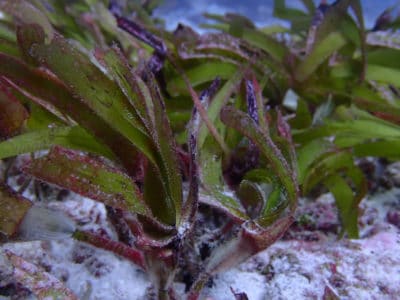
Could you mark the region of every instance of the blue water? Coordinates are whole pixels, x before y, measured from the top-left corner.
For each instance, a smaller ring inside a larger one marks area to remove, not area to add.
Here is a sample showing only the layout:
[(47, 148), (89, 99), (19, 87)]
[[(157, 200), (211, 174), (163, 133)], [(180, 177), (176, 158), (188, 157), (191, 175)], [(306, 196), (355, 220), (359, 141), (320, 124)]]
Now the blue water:
[[(222, 14), (229, 12), (234, 12), (242, 14), (253, 20), (257, 25), (276, 24), (286, 24), (281, 21), (274, 19), (272, 15), (273, 7), (273, 0), (238, 0), (240, 1), (227, 0), (164, 0), (164, 4), (156, 11), (156, 15), (161, 16), (166, 22), (166, 27), (171, 30), (175, 29), (178, 23), (182, 23), (196, 27), (198, 24), (206, 22), (201, 13), (208, 12)], [(399, 0), (361, 0), (363, 7), (366, 24), (368, 28), (372, 27), (376, 19), (385, 8), (399, 3)], [(298, 8), (303, 6), (301, 1), (293, 0), (287, 0), (287, 5)], [(318, 4), (320, 1), (313, 1)]]

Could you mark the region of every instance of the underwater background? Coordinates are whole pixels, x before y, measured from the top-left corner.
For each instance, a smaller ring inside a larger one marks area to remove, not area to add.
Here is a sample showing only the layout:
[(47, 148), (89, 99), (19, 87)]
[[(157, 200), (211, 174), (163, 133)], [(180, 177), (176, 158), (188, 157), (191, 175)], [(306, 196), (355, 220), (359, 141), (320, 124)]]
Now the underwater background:
[[(239, 1), (227, 0), (164, 0), (163, 5), (156, 10), (156, 15), (165, 20), (167, 29), (171, 30), (175, 29), (178, 23), (183, 23), (195, 27), (199, 24), (204, 23), (205, 19), (202, 15), (203, 12), (222, 14), (229, 12), (239, 13), (248, 17), (257, 25), (279, 24), (284, 25), (284, 21), (278, 20), (273, 17), (273, 0), (243, 0)], [(379, 1), (373, 0), (361, 0), (362, 4), (367, 28), (372, 28), (376, 18), (387, 8), (396, 4), (400, 4), (398, 0), (383, 0)], [(287, 5), (296, 8), (302, 8), (302, 3), (298, 0), (286, 0)], [(318, 5), (321, 1), (313, 1)], [(335, 1), (328, 1), (329, 4)]]

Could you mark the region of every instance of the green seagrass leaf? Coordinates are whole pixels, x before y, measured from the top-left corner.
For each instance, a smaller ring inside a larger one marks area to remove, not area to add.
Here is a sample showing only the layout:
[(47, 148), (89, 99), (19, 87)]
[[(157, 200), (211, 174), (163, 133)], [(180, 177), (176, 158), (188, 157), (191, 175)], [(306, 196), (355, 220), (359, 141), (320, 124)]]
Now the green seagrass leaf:
[(400, 84), (400, 70), (397, 68), (381, 66), (382, 65), (377, 65), (369, 64), (366, 71), (366, 79), (369, 80), (373, 80), (378, 82), (383, 83), (391, 84), (399, 88)]
[(345, 45), (347, 41), (343, 35), (339, 32), (332, 32), (323, 39), (315, 44), (315, 45), (310, 53), (304, 60), (300, 62), (295, 71), (295, 75), (296, 79), (300, 82), (307, 80), (316, 70), (319, 66), (323, 63), (334, 53)]
[(283, 62), (284, 57), (288, 53), (288, 49), (282, 44), (277, 41), (273, 38), (266, 34), (258, 30), (248, 28), (244, 28), (243, 31), (242, 38), (250, 44), (251, 46), (260, 48), (270, 55), (271, 58), (277, 62)]
[(80, 152), (69, 150), (59, 147), (53, 147), (49, 154), (43, 157), (32, 160), (28, 166), (24, 167), (24, 171), (40, 179), (59, 186), (108, 205), (116, 208), (144, 215), (150, 215), (149, 210), (143, 201), (141, 194), (131, 178), (117, 169), (109, 166), (103, 162)]
[(227, 14), (224, 16), (213, 15), (211, 14), (206, 14), (205, 16), (223, 24), (212, 24), (208, 27), (214, 28), (213, 27), (230, 33), (231, 35), (242, 39), (247, 42), (251, 45), (259, 48), (265, 51), (270, 57), (278, 62), (282, 62), (283, 58), (287, 51), (286, 47), (275, 39), (261, 31), (256, 29), (253, 23), (248, 19), (239, 15), (231, 14)]
[[(149, 206), (165, 205), (164, 209), (154, 208), (153, 211), (156, 216), (156, 211), (164, 213), (162, 219), (170, 224), (179, 224), (182, 201), (182, 184), (180, 171), (175, 150), (176, 146), (169, 121), (166, 114), (165, 105), (158, 87), (156, 80), (150, 71), (142, 71), (141, 76), (132, 72), (126, 60), (118, 50), (115, 49), (106, 53), (103, 59), (123, 92), (128, 99), (136, 114), (138, 119), (143, 126), (147, 135), (151, 138), (155, 154), (156, 166), (159, 170), (158, 174), (151, 168), (148, 170), (152, 172), (153, 176), (157, 176), (164, 190), (164, 194), (160, 191), (161, 195), (155, 196), (153, 200), (145, 196), (147, 203), (159, 203), (159, 204)], [(169, 213), (176, 213), (176, 219), (172, 222), (166, 212), (167, 207)], [(147, 180), (156, 180), (156, 178), (150, 178), (146, 175)]]
[[(133, 110), (125, 96), (116, 83), (111, 80), (98, 68), (90, 61), (90, 58), (85, 55), (69, 42), (58, 35), (55, 35), (49, 44), (44, 44), (36, 43), (31, 45), (29, 53), (35, 59), (42, 65), (44, 65), (57, 75), (72, 93), (77, 102), (82, 102), (81, 106), (85, 106), (95, 114), (112, 129), (116, 131), (147, 156), (152, 161), (154, 161), (154, 155), (150, 141), (145, 130), (136, 117)], [(22, 40), (25, 33), (28, 29), (21, 28), (20, 33)], [(82, 120), (76, 120), (78, 123)]]
[(370, 141), (357, 144), (353, 146), (354, 154), (357, 157), (366, 157), (370, 156), (379, 157), (385, 157), (389, 159), (395, 160), (399, 160), (400, 156), (400, 140), (396, 139), (397, 140), (386, 140)]
[(310, 163), (305, 175), (303, 179), (302, 188), (303, 193), (306, 194), (313, 188), (324, 180), (333, 174), (340, 172), (345, 171), (353, 166), (353, 159), (352, 154), (348, 151), (341, 150), (343, 151), (338, 151), (324, 152), (319, 156), (314, 158), (314, 160)]
[(202, 202), (221, 209), (222, 210), (239, 219), (245, 220), (248, 219), (237, 199), (234, 198), (232, 193), (224, 189), (224, 185), (222, 167), (222, 155), (215, 141), (210, 136), (199, 153), (199, 171), (200, 181), (203, 188), (202, 192), (206, 196), (201, 198)]
[(399, 69), (400, 69), (400, 60), (399, 62), (398, 58), (400, 55), (400, 49), (391, 48), (387, 47), (380, 47), (376, 49), (372, 49), (368, 52), (368, 56), (367, 58), (368, 64), (374, 65), (378, 65), (390, 68)]
[(132, 69), (130, 68), (128, 60), (123, 55), (120, 49), (115, 46), (110, 50), (104, 53), (101, 58), (98, 58), (105, 66), (124, 94), (129, 101), (130, 105), (134, 108), (134, 115), (132, 116), (138, 119), (144, 128), (150, 131), (148, 122), (152, 113), (152, 101), (151, 103), (149, 92), (142, 79), (136, 74), (134, 74)]
[[(243, 76), (242, 72), (238, 71), (232, 75), (232, 76), (222, 87), (216, 94), (213, 98), (208, 107), (207, 111), (209, 120), (214, 123), (216, 123), (217, 119), (222, 108), (230, 99), (232, 95), (238, 87), (241, 81)], [(210, 134), (205, 124), (202, 123), (199, 130), (198, 143), (198, 148), (201, 150), (206, 139)]]
[[(216, 61), (208, 61), (207, 63), (203, 63), (187, 70), (186, 74), (189, 80), (193, 87), (195, 87), (201, 84), (212, 81), (217, 77), (221, 78), (222, 80), (226, 80), (231, 78), (232, 74), (235, 74), (237, 68), (234, 64), (226, 62)], [(181, 77), (176, 77), (168, 81), (167, 89), (172, 95), (183, 94), (188, 93), (186, 85), (184, 81)]]
[(61, 127), (51, 127), (43, 128), (27, 132), (6, 140), (0, 143), (0, 159), (37, 151), (49, 149), (51, 147), (57, 145), (72, 149), (85, 151), (101, 155), (110, 159), (115, 159), (115, 155), (103, 144), (91, 136), (86, 130), (79, 126), (63, 126)]
[(358, 222), (358, 205), (359, 201), (354, 197), (353, 191), (343, 178), (338, 174), (333, 174), (323, 182), (334, 196), (337, 206), (339, 210), (340, 219), (343, 225), (343, 229), (348, 233), (349, 238), (358, 238), (359, 234), (357, 220)]
[(264, 205), (265, 200), (264, 197), (263, 192), (260, 186), (256, 183), (246, 180), (242, 180), (237, 191), (237, 195), (246, 211), (247, 215), (252, 219), (256, 218), (260, 213)]
[(287, 193), (288, 201), (293, 204), (296, 203), (297, 197), (297, 189), (296, 170), (293, 170), (290, 164), (286, 160), (280, 151), (267, 133), (262, 132), (250, 116), (230, 106), (226, 106), (221, 111), (221, 119), (224, 124), (237, 130), (242, 134), (250, 139), (259, 149), (269, 163), (279, 179), (281, 183), (285, 188)]
[(8, 40), (5, 38), (1, 37), (2, 34), (1, 29), (1, 22), (0, 25), (0, 52), (3, 53), (14, 56), (15, 57), (20, 57), (21, 55), (18, 45), (13, 41)]
[[(286, 6), (286, 0), (274, 0), (274, 9), (273, 14), (275, 17), (289, 21), (291, 24), (292, 30), (297, 33), (307, 30), (309, 26), (313, 16), (301, 10), (292, 8)], [(307, 0), (306, 5), (307, 9), (311, 8)]]
[(271, 190), (268, 195), (265, 206), (260, 218), (256, 221), (261, 225), (264, 226), (272, 224), (279, 216), (285, 207), (286, 208), (288, 202), (283, 198), (285, 198), (285, 194), (282, 186), (278, 184), (272, 184), (270, 188)]
[(157, 219), (165, 224), (172, 225), (176, 225), (176, 213), (173, 201), (168, 194), (160, 172), (151, 165), (147, 167), (146, 172), (144, 179), (144, 183), (143, 198), (146, 203), (150, 208), (153, 214)]
[(168, 206), (172, 206), (176, 217), (175, 224), (179, 224), (180, 220), (181, 207), (183, 199), (182, 198), (182, 180), (176, 151), (177, 147), (165, 109), (165, 104), (155, 79), (150, 72), (145, 75), (147, 81), (146, 83), (149, 91), (148, 95), (147, 103), (152, 102), (152, 111), (149, 113), (153, 114), (154, 118), (151, 123), (152, 127), (151, 134), (157, 150), (157, 165), (160, 171), (162, 181), (166, 194), (165, 202), (166, 202)]
[(332, 148), (331, 143), (322, 139), (315, 139), (304, 145), (303, 145), (298, 149), (297, 154), (298, 169), (299, 175), (298, 179), (300, 184), (303, 183), (309, 171), (309, 167), (314, 163), (316, 157), (320, 156), (331, 148)]
[(128, 171), (133, 175), (138, 166), (139, 159), (137, 149), (132, 143), (120, 133), (116, 131), (77, 98), (56, 78), (41, 70), (31, 68), (20, 60), (4, 54), (0, 53), (0, 74), (13, 84), (15, 88), (29, 99), (54, 114), (58, 117), (69, 116), (99, 140), (109, 147), (115, 155), (123, 164)]

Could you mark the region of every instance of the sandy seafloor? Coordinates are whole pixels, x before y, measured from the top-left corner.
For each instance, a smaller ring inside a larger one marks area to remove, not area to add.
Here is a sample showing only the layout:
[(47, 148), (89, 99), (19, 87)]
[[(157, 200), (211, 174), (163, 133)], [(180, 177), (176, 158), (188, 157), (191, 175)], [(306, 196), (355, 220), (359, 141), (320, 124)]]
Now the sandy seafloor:
[[(361, 204), (360, 232), (361, 238), (357, 240), (337, 240), (336, 235), (331, 233), (338, 225), (332, 197), (327, 193), (314, 201), (302, 201), (298, 216), (307, 215), (313, 218), (312, 226), (294, 226), (285, 237), (266, 250), (233, 269), (214, 277), (209, 286), (203, 290), (202, 299), (228, 300), (234, 298), (233, 292), (246, 294), (250, 300), (273, 299), (331, 299), (327, 295), (335, 295), (340, 299), (400, 299), (400, 189), (393, 189), (364, 199)], [(146, 291), (150, 285), (146, 274), (126, 260), (107, 252), (68, 238), (57, 241), (41, 241), (8, 243), (0, 247), (0, 251), (8, 250), (20, 256), (56, 277), (80, 299), (93, 300), (97, 299), (112, 300), (145, 299)], [(103, 205), (73, 194), (62, 202), (51, 202), (47, 205), (54, 210), (66, 212), (82, 229), (107, 232), (109, 236), (113, 234), (107, 222)], [(11, 270), (6, 277), (8, 264), (4, 256), (0, 256), (0, 263), (2, 267), (0, 274), (0, 286), (14, 281)], [(0, 299), (36, 299), (28, 294), (18, 298), (0, 297)], [(183, 291), (183, 284), (176, 283), (176, 290)]]

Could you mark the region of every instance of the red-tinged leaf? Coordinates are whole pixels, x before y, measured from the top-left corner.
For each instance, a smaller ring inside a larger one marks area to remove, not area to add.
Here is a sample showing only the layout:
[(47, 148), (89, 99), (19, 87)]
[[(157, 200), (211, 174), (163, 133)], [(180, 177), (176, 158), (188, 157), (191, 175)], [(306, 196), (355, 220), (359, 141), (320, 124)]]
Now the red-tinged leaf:
[[(87, 56), (65, 39), (58, 35), (55, 35), (48, 45), (43, 41), (35, 43), (31, 45), (29, 54), (34, 58), (42, 65), (48, 68), (62, 80), (65, 84), (74, 94), (76, 98), (93, 112), (113, 129), (130, 141), (130, 143), (147, 156), (150, 160), (154, 162), (154, 154), (150, 140), (134, 109), (130, 105), (128, 100), (115, 82), (111, 80), (98, 68), (93, 64)], [(21, 27), (20, 34), (23, 39), (26, 30), (26, 27)]]
[(138, 152), (136, 147), (123, 135), (109, 126), (110, 125), (98, 116), (67, 89), (65, 85), (55, 78), (47, 73), (37, 69), (34, 69), (17, 59), (0, 53), (0, 75), (2, 75), (20, 91), (31, 99), (51, 112), (58, 111), (63, 115), (68, 115), (71, 117), (111, 149), (120, 160), (131, 175), (135, 176), (139, 171), (141, 156)]
[(282, 138), (280, 142), (281, 146), (285, 149), (281, 149), (286, 153), (287, 153), (287, 157), (286, 158), (290, 164), (292, 169), (295, 170), (294, 175), (297, 179), (297, 159), (294, 145), (291, 132), (291, 129), (288, 123), (283, 116), (280, 110), (278, 110), (277, 113), (277, 130), (279, 134)]
[(222, 156), (218, 148), (213, 139), (209, 137), (204, 145), (202, 150), (199, 153), (199, 175), (202, 188), (199, 201), (221, 211), (237, 222), (241, 223), (249, 219), (244, 210), (240, 205), (238, 200), (233, 198), (224, 188), (222, 166), (221, 159), (222, 161)]
[(376, 111), (378, 112), (373, 112), (372, 114), (377, 117), (383, 120), (400, 125), (400, 117), (398, 114), (394, 114), (383, 112)]
[[(353, 88), (352, 93), (353, 103), (358, 107), (365, 110), (372, 112), (376, 116), (382, 119), (390, 121), (393, 123), (400, 124), (400, 107), (397, 102), (393, 102), (385, 98), (377, 92), (366, 87), (360, 86)], [(384, 52), (380, 53), (380, 57), (389, 57), (388, 61), (383, 64), (388, 65), (391, 63), (393, 67), (400, 68), (400, 64), (396, 67), (396, 61), (393, 57), (394, 53), (389, 53)], [(397, 54), (400, 55), (400, 50)], [(369, 60), (370, 53), (368, 57)]]
[(132, 215), (128, 212), (123, 212), (122, 210), (116, 209), (110, 206), (105, 206), (105, 207), (107, 214), (107, 219), (109, 220), (117, 234), (117, 240), (122, 243), (123, 243), (128, 246), (133, 247), (135, 244), (135, 239), (136, 241), (135, 235), (130, 228), (127, 221), (124, 218), (124, 214), (128, 214)]
[(206, 269), (209, 274), (215, 274), (226, 270), (242, 262), (261, 251), (265, 250), (284, 234), (295, 219), (291, 216), (280, 219), (269, 227), (263, 228), (256, 224), (255, 222), (249, 221), (243, 224), (237, 239), (234, 239), (216, 249), (214, 253), (211, 255), (209, 260), (206, 265)]
[(178, 231), (182, 235), (186, 235), (191, 229), (195, 222), (196, 213), (198, 208), (199, 196), (199, 178), (198, 161), (197, 144), (197, 140), (194, 134), (189, 133), (189, 137), (188, 141), (190, 161), (189, 166), (189, 179), (190, 177), (188, 196), (187, 194), (186, 201), (183, 203), (181, 215), (181, 220)]
[[(199, 151), (197, 142), (200, 126), (200, 115), (195, 106), (192, 112), (192, 116), (188, 128), (188, 140), (187, 142), (189, 150), (189, 177), (190, 179), (188, 195), (185, 202), (182, 207), (182, 219), (179, 230), (179, 234), (184, 234), (190, 231), (195, 219), (199, 201), (199, 188), (201, 176), (200, 177), (199, 163), (200, 165), (199, 156)], [(209, 102), (216, 92), (220, 84), (220, 78), (215, 78), (210, 87), (205, 90), (200, 94), (199, 99), (202, 104), (207, 107)]]
[[(251, 74), (251, 76), (250, 80), (247, 80), (247, 85), (250, 83), (254, 92), (254, 96), (256, 103), (257, 115), (258, 123), (260, 127), (263, 132), (267, 132), (268, 130), (268, 125), (265, 118), (264, 101), (262, 88), (257, 80), (255, 74)], [(251, 88), (249, 91), (250, 92)]]
[(293, 205), (296, 203), (298, 195), (298, 190), (295, 171), (288, 163), (280, 151), (270, 137), (259, 129), (251, 118), (246, 114), (232, 107), (228, 106), (221, 109), (221, 119), (226, 125), (235, 129), (248, 138), (257, 146), (271, 165), (273, 170), (287, 190), (289, 200)]
[[(201, 136), (201, 116), (197, 106), (193, 110), (191, 120), (189, 126), (189, 143), (192, 159), (198, 160), (198, 179), (202, 187), (200, 194), (199, 201), (215, 208), (226, 214), (236, 222), (241, 223), (248, 218), (237, 200), (225, 193), (222, 180), (223, 176), (221, 160), (222, 158), (220, 149), (215, 139), (211, 136), (205, 135), (206, 141), (201, 147), (198, 142)], [(200, 104), (211, 112), (209, 106), (216, 102), (221, 106), (222, 96), (228, 92), (230, 96), (233, 91), (225, 90), (230, 84), (222, 89), (225, 91), (217, 97), (213, 98), (219, 86), (220, 81), (217, 77), (210, 86), (200, 94), (199, 99)], [(205, 130), (205, 134), (209, 133)]]
[(72, 300), (78, 300), (78, 298), (68, 289), (63, 285), (63, 283), (56, 278), (39, 267), (25, 260), (21, 257), (8, 250), (4, 250), (6, 255), (14, 267), (13, 277), (15, 281), (19, 283), (24, 287), (28, 289), (40, 300), (48, 300), (52, 299), (55, 300), (59, 299)]
[[(203, 104), (207, 107), (208, 118), (211, 122), (215, 123), (222, 108), (227, 102), (230, 98), (232, 94), (236, 91), (239, 86), (243, 76), (242, 71), (238, 71), (232, 75), (231, 79), (226, 82), (216, 94), (212, 98), (212, 102), (210, 98)], [(206, 139), (210, 134), (210, 132), (207, 127), (203, 121), (199, 130), (198, 141), (197, 139), (198, 148), (201, 152), (204, 143)]]
[[(229, 13), (222, 16), (209, 14), (205, 14), (206, 17), (213, 19), (221, 24), (207, 24), (202, 27), (209, 28), (219, 29), (228, 33), (233, 36), (240, 38), (245, 41), (250, 45), (263, 50), (269, 56), (270, 60), (274, 60), (277, 62), (281, 62), (283, 59), (287, 51), (286, 47), (275, 39), (261, 31), (257, 30), (252, 22), (248, 19), (242, 16), (234, 14)], [(252, 51), (256, 51), (253, 48)]]
[(259, 114), (258, 103), (256, 97), (255, 84), (254, 86), (255, 81), (248, 79), (244, 79), (246, 93), (247, 111), (250, 117), (253, 119), (255, 123), (259, 124)]
[(172, 201), (171, 205), (174, 207), (176, 218), (176, 224), (180, 223), (180, 216), (182, 201), (182, 182), (176, 150), (176, 144), (166, 112), (164, 103), (154, 77), (149, 73), (145, 74), (150, 97), (147, 101), (151, 100), (153, 104), (153, 110), (149, 113), (154, 115), (151, 135), (158, 151), (157, 161), (162, 177), (162, 182), (167, 193), (167, 197), (169, 197), (163, 201)]
[[(153, 186), (145, 193), (145, 199), (152, 209), (156, 216), (168, 219), (168, 223), (173, 224), (179, 221), (180, 208), (182, 201), (182, 194), (180, 173), (177, 158), (176, 147), (168, 119), (167, 119), (163, 101), (155, 79), (150, 72), (142, 72), (142, 76), (145, 80), (131, 71), (126, 60), (116, 48), (114, 51), (108, 53), (103, 57), (104, 61), (111, 71), (113, 75), (129, 100), (147, 131), (148, 135), (152, 137), (155, 149), (157, 149), (156, 159), (159, 172), (155, 170), (150, 165), (148, 170), (153, 173), (150, 179), (148, 175), (146, 180), (151, 180), (154, 185), (156, 181), (163, 184), (159, 187), (165, 190), (164, 196), (160, 202), (160, 197), (153, 195), (156, 191)], [(176, 212), (176, 216), (171, 220), (168, 214)], [(162, 178), (154, 178), (162, 176)]]
[(280, 136), (285, 139), (291, 142), (292, 142), (290, 127), (289, 125), (284, 118), (281, 112), (278, 109), (277, 118), (277, 130)]
[(283, 236), (286, 231), (295, 220), (293, 216), (290, 215), (275, 222), (270, 226), (265, 228), (260, 226), (253, 222), (247, 222), (243, 224), (242, 232), (239, 236), (239, 239), (243, 239), (242, 243), (250, 246), (252, 250), (249, 254), (251, 256), (259, 252), (264, 250), (270, 246)]
[(124, 210), (128, 210), (139, 214), (148, 215), (149, 211), (143, 202), (142, 198), (136, 186), (131, 179), (127, 175), (116, 169), (106, 165), (102, 162), (79, 152), (64, 149), (60, 147), (54, 147), (47, 156), (33, 160), (24, 170), (34, 176), (48, 182), (52, 183), (103, 203), (110, 206)]
[(152, 108), (151, 101), (148, 101), (150, 97), (148, 90), (143, 81), (131, 68), (128, 61), (117, 47), (113, 47), (112, 49), (103, 54), (97, 59), (102, 63), (103, 63), (119, 86), (129, 101), (131, 105), (135, 110), (137, 115), (144, 126), (150, 135), (149, 115), (150, 115)]
[(114, 241), (100, 236), (87, 231), (76, 231), (73, 236), (77, 240), (88, 243), (98, 248), (104, 249), (112, 252), (131, 261), (144, 270), (146, 269), (144, 256), (142, 252), (136, 249), (126, 245), (120, 242)]
[(32, 205), (30, 201), (18, 195), (10, 189), (4, 185), (0, 185), (0, 239), (1, 241), (4, 237), (6, 240), (14, 236), (18, 230), (19, 226), (23, 219), (25, 215)]
[(144, 252), (150, 249), (162, 249), (167, 247), (172, 244), (176, 241), (176, 237), (177, 231), (175, 226), (170, 226), (166, 224), (159, 221), (153, 217), (152, 218), (140, 215), (134, 215), (130, 213), (123, 212), (123, 217), (136, 239), (135, 242), (135, 246), (139, 249), (143, 249)]
[[(220, 33), (218, 34), (206, 34), (201, 36), (198, 40), (185, 42), (179, 45), (178, 52), (179, 56), (184, 60), (198, 58), (217, 59), (221, 61), (228, 62), (235, 64), (250, 64), (262, 71), (267, 71), (267, 66), (272, 65), (276, 67), (275, 62), (264, 51), (254, 47), (245, 41), (224, 33)], [(283, 53), (278, 53), (279, 57), (278, 59), (283, 57)], [(271, 39), (267, 35), (265, 39)], [(281, 52), (281, 48), (275, 51)]]
[(147, 251), (146, 260), (148, 267), (148, 274), (152, 281), (158, 295), (155, 297), (158, 299), (170, 299), (169, 294), (170, 289), (173, 284), (173, 281), (176, 273), (177, 261), (177, 253), (175, 248), (167, 247), (166, 248)]
[(20, 103), (12, 93), (10, 89), (9, 89), (0, 78), (0, 139), (7, 138), (13, 135), (20, 129), (24, 122), (28, 117), (28, 113), (24, 106)]
[(116, 14), (115, 15), (118, 26), (133, 36), (139, 39), (154, 48), (157, 53), (162, 56), (166, 56), (167, 49), (165, 43), (159, 38), (147, 30), (139, 24)]
[(23, 132), (25, 133), (43, 129), (51, 127), (56, 127), (60, 126), (71, 125), (74, 123), (72, 119), (65, 116), (56, 115), (47, 110), (41, 106), (33, 102), (19, 91), (15, 88), (13, 88), (13, 93), (21, 103), (22, 103), (29, 113), (29, 117), (25, 124)]
[(188, 299), (195, 299), (198, 294), (211, 275), (215, 275), (243, 262), (252, 256), (267, 248), (282, 236), (293, 222), (295, 217), (289, 216), (279, 220), (272, 225), (266, 228), (262, 228), (252, 221), (249, 221), (243, 224), (237, 238), (231, 240), (215, 249), (206, 263), (204, 271), (191, 287), (189, 294)]
[(288, 49), (284, 45), (263, 32), (257, 30), (246, 28), (243, 29), (243, 34), (242, 38), (252, 46), (263, 50), (269, 55), (267, 59), (274, 60), (266, 63), (274, 67), (277, 67), (279, 63), (283, 60), (286, 54), (288, 54)]
[(159, 221), (169, 225), (176, 225), (176, 219), (175, 208), (172, 201), (167, 192), (166, 187), (162, 181), (162, 177), (158, 169), (154, 166), (149, 164), (146, 168), (145, 172), (143, 192), (143, 198), (144, 200), (150, 208), (153, 214)]
[[(219, 77), (216, 77), (213, 81), (209, 87), (203, 91), (201, 93), (198, 98), (199, 102), (199, 106), (203, 107), (203, 111), (207, 111), (211, 102), (217, 91), (220, 85), (221, 81)], [(189, 134), (193, 136), (195, 140), (196, 147), (195, 151), (197, 152), (199, 135), (199, 131), (201, 127), (202, 123), (202, 115), (195, 104), (192, 110), (192, 115), (188, 126)]]

